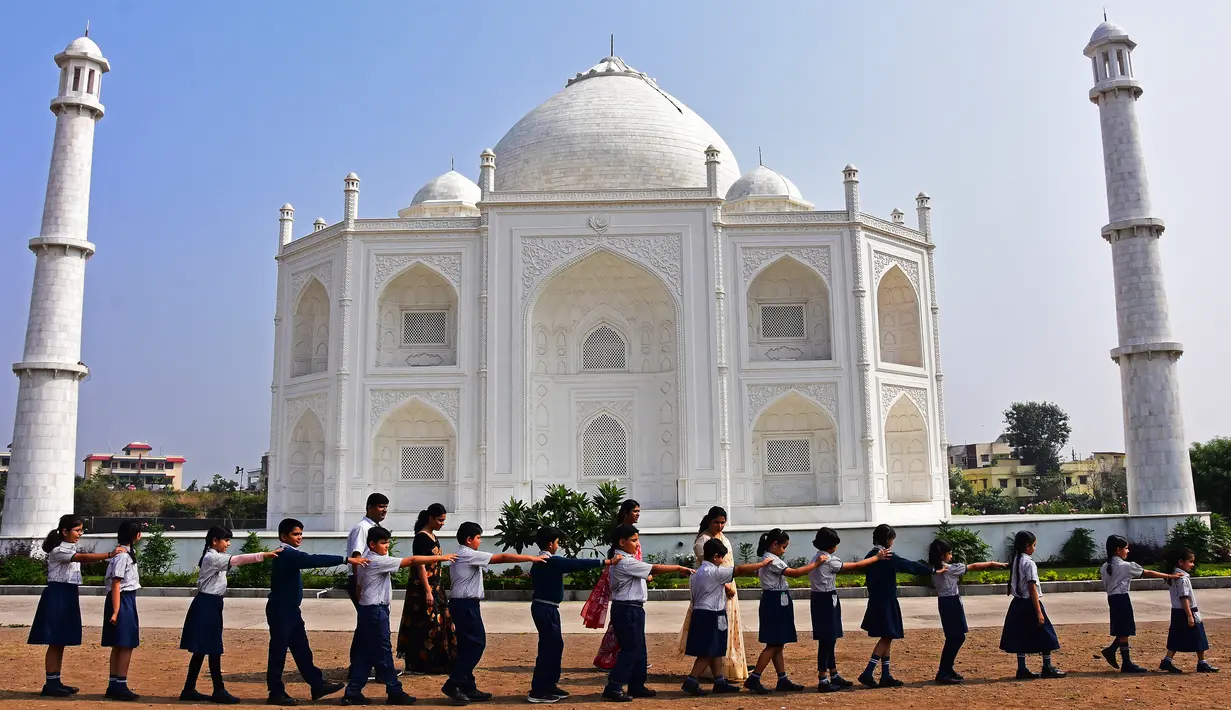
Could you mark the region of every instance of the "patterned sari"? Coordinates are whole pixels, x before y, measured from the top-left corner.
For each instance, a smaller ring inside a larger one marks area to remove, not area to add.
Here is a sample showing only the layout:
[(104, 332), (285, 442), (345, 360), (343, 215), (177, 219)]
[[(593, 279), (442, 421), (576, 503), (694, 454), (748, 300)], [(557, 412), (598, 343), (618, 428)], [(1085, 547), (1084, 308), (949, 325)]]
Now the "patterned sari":
[[(581, 615), (584, 625), (588, 628), (602, 628), (607, 622), (607, 614), (611, 600), (610, 579), (610, 567), (604, 567), (599, 579), (582, 608)], [(619, 646), (612, 626), (608, 626), (592, 664), (605, 671), (611, 671), (619, 651)], [(640, 561), (643, 555), (639, 546), (635, 558)]]
[[(446, 595), (441, 586), (441, 570), (438, 564), (425, 565), (428, 575), (427, 588), (423, 583), (418, 570), (412, 565), (398, 634), (397, 657), (406, 659), (407, 671), (423, 674), (443, 674), (448, 672), (456, 654), (455, 629), (448, 610)], [(438, 540), (425, 532), (420, 532), (414, 537), (412, 555), (442, 555)], [(425, 594), (430, 587), (434, 603), (428, 607)]]
[[(741, 681), (747, 679), (748, 671), (742, 627), (739, 610), (738, 596), (727, 598), (728, 633), (727, 654), (723, 660), (724, 673), (730, 681)], [(693, 607), (691, 601), (678, 640), (678, 653), (684, 656)], [(704, 560), (703, 550), (705, 543), (712, 538), (703, 533), (695, 540), (694, 551), (698, 566)], [(734, 567), (732, 546), (720, 532), (716, 537), (726, 544), (726, 553), (720, 566), (725, 567)]]

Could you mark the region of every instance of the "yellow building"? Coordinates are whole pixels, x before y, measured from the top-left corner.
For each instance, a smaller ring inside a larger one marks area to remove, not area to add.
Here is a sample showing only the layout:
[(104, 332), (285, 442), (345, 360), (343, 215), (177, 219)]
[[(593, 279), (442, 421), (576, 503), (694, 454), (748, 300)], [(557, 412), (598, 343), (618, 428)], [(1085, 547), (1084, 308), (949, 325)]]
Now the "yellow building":
[[(965, 479), (971, 483), (975, 492), (998, 489), (1005, 498), (1027, 501), (1034, 498), (1036, 494), (1030, 485), (1035, 475), (1035, 466), (1023, 464), (1017, 459), (1001, 458), (988, 467), (963, 469), (962, 473)], [(1061, 463), (1061, 472), (1065, 479), (1069, 494), (1095, 494), (1099, 475), (1125, 469), (1125, 454), (1117, 452), (1096, 452), (1084, 460)]]
[(122, 453), (115, 454), (95, 453), (85, 457), (83, 475), (87, 480), (98, 472), (113, 476), (121, 487), (160, 489), (165, 488), (180, 489), (183, 478), (183, 469), (186, 459), (181, 456), (172, 456), (152, 455), (152, 446), (143, 442), (132, 442), (123, 448)]

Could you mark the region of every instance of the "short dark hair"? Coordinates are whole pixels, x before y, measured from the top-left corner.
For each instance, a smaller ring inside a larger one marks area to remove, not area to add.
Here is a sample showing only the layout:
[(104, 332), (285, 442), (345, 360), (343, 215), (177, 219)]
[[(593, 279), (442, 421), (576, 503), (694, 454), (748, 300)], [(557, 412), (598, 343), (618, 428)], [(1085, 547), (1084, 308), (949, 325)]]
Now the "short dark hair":
[(388, 505), (390, 501), (389, 501), (388, 497), (381, 493), (377, 492), (369, 495), (366, 502), (366, 508), (370, 508), (381, 505)]
[(471, 538), (482, 535), (483, 531), (482, 527), (477, 522), (467, 521), (459, 525), (456, 536), (458, 542), (464, 544)]
[(389, 530), (381, 526), (377, 525), (369, 529), (366, 541), (369, 545), (373, 543), (389, 540), (391, 539), (391, 534)]
[(728, 548), (722, 540), (717, 538), (712, 538), (704, 543), (703, 552), (704, 559), (697, 562), (711, 561), (715, 555), (725, 556)]
[(639, 534), (638, 528), (630, 524), (623, 524), (616, 527), (612, 534), (612, 543), (618, 546), (620, 541), (627, 539)]
[(305, 527), (302, 522), (293, 518), (285, 518), (278, 524), (278, 532), (279, 536), (285, 535), (291, 533), (296, 528), (300, 528), (301, 530)]
[(830, 550), (837, 547), (840, 542), (840, 537), (835, 529), (828, 527), (822, 527), (817, 532), (812, 545), (817, 549), (823, 551)]
[(873, 530), (873, 544), (878, 546), (887, 547), (890, 541), (896, 539), (896, 532), (892, 527), (887, 524), (880, 524)]
[(540, 549), (545, 549), (554, 541), (560, 539), (561, 535), (559, 530), (550, 526), (543, 526), (538, 529), (535, 538)]

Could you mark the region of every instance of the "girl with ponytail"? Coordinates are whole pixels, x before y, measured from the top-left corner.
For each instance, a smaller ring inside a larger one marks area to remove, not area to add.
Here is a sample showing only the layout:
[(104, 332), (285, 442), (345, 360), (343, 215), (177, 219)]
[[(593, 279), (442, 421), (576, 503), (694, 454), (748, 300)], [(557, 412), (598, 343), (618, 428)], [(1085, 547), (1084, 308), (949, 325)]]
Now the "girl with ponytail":
[(1213, 673), (1221, 670), (1204, 659), (1209, 646), (1208, 640), (1193, 591), (1189, 575), (1195, 565), (1195, 555), (1191, 549), (1183, 547), (1169, 549), (1166, 555), (1166, 567), (1179, 576), (1174, 580), (1168, 580), (1171, 604), (1171, 613), (1166, 655), (1160, 665), (1160, 670), (1175, 674), (1183, 672), (1172, 662), (1176, 652), (1193, 652), (1198, 656), (1197, 673)]
[(56, 528), (49, 532), (42, 544), (42, 550), (47, 553), (48, 583), (41, 594), (27, 644), (48, 646), (45, 657), (46, 680), (40, 695), (47, 697), (67, 697), (78, 692), (78, 688), (62, 684), (61, 677), (64, 647), (81, 645), (82, 627), (79, 599), (79, 587), (82, 581), (80, 568), (82, 563), (92, 563), (110, 559), (123, 552), (123, 548), (117, 547), (105, 553), (77, 552), (77, 543), (83, 534), (84, 522), (80, 516), (69, 514), (61, 517)]
[(1031, 556), (1035, 551), (1037, 539), (1032, 532), (1025, 530), (1016, 533), (1010, 567), (1009, 593), (1012, 598), (1005, 620), (1000, 643), (1001, 650), (1016, 654), (1018, 663), (1016, 677), (1019, 681), (1041, 677), (1028, 669), (1025, 658), (1027, 654), (1041, 654), (1043, 663), (1041, 676), (1045, 678), (1061, 678), (1067, 675), (1052, 664), (1051, 653), (1060, 647), (1057, 635), (1046, 613), (1041, 600), (1042, 594), (1036, 565)]
[[(760, 626), (757, 640), (766, 645), (743, 686), (758, 694), (768, 694), (774, 691), (803, 691), (804, 686), (792, 682), (788, 677), (785, 665), (784, 648), (786, 644), (797, 642), (797, 636), (792, 603), (786, 577), (800, 577), (808, 574), (820, 564), (816, 559), (800, 568), (791, 568), (783, 558), (789, 545), (789, 535), (778, 527), (760, 535), (756, 552), (765, 564), (758, 572), (762, 594), (758, 610)], [(777, 681), (774, 689), (767, 688), (762, 682), (761, 675), (771, 661), (777, 673)]]
[[(894, 640), (905, 638), (901, 610), (897, 595), (897, 573), (904, 573), (929, 577), (935, 570), (927, 566), (891, 553), (891, 549), (896, 539), (896, 531), (888, 524), (880, 524), (873, 531), (873, 548), (863, 558), (881, 557), (885, 558), (870, 565), (865, 571), (868, 601), (861, 627), (870, 637), (878, 639), (866, 667), (857, 680), (866, 687), (899, 687), (903, 682), (893, 677), (890, 668), (891, 645)], [(878, 664), (882, 667), (879, 683), (874, 674)]]
[[(407, 671), (424, 674), (446, 674), (456, 654), (456, 642), (452, 620), (448, 607), (448, 600), (442, 586), (441, 563), (414, 564), (410, 571), (399, 628), (396, 652), (398, 657), (404, 659)], [(443, 504), (433, 503), (418, 513), (414, 526), (415, 534), (412, 544), (412, 556), (437, 556), (443, 554), (436, 533), (443, 528), (447, 519), (447, 510)]]
[[(232, 566), (260, 563), (277, 556), (280, 550), (236, 555), (227, 555), (232, 537), (232, 530), (214, 525), (207, 532), (199, 566), (198, 592), (191, 602), (182, 630), (180, 648), (192, 654), (180, 700), (184, 701), (232, 704), (240, 701), (227, 692), (221, 674), (223, 615), (223, 601), (227, 588), (227, 573)], [(205, 656), (208, 656), (213, 689), (212, 695), (206, 695), (196, 691), (196, 683)]]
[[(1135, 617), (1129, 594), (1132, 579), (1143, 577), (1161, 578), (1171, 580), (1179, 577), (1175, 574), (1165, 574), (1152, 570), (1147, 570), (1135, 562), (1127, 561), (1130, 546), (1128, 539), (1120, 535), (1110, 535), (1106, 542), (1107, 560), (1100, 569), (1100, 575), (1108, 598), (1110, 621), (1110, 635), (1114, 637), (1111, 644), (1102, 650), (1102, 655), (1113, 668), (1119, 668), (1122, 673), (1142, 674), (1148, 672), (1146, 668), (1132, 663), (1128, 637), (1135, 635)], [(1123, 662), (1117, 663), (1117, 649)]]
[(932, 576), (932, 582), (937, 594), (939, 615), (945, 639), (935, 683), (944, 685), (960, 683), (965, 678), (955, 670), (955, 661), (969, 630), (960, 593), (960, 579), (968, 571), (976, 571), (995, 568), (1003, 569), (1009, 567), (1006, 563), (990, 561), (966, 563), (953, 561), (952, 544), (944, 539), (936, 538), (929, 547), (929, 565), (936, 571)]
[(117, 541), (122, 549), (109, 563), (104, 578), (105, 596), (101, 645), (111, 648), (109, 681), (105, 696), (109, 699), (128, 701), (137, 701), (141, 697), (131, 690), (127, 683), (127, 675), (133, 650), (140, 644), (140, 630), (135, 593), (141, 588), (135, 548), (141, 537), (141, 524), (132, 520), (126, 520), (118, 526)]

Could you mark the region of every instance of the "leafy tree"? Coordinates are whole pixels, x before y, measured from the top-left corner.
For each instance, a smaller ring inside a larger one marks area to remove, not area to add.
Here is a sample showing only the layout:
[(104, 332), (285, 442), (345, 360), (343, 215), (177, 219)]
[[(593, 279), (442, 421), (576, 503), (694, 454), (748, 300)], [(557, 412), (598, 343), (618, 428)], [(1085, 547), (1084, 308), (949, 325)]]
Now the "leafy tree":
[(1059, 556), (1063, 563), (1071, 565), (1086, 565), (1095, 560), (1099, 550), (1099, 546), (1093, 536), (1093, 531), (1087, 528), (1077, 527), (1072, 532), (1070, 536), (1061, 548)]
[(221, 474), (215, 473), (210, 484), (206, 486), (205, 490), (215, 493), (226, 493), (236, 491), (238, 487), (237, 483), (228, 479), (223, 478)]
[(1231, 515), (1231, 438), (1223, 437), (1216, 437), (1206, 442), (1192, 444), (1189, 453), (1197, 500), (1202, 507), (1200, 509), (1218, 513), (1225, 516)]
[(986, 561), (991, 556), (991, 548), (976, 531), (962, 526), (953, 526), (947, 521), (942, 521), (939, 526), (935, 537), (947, 541), (951, 544), (954, 562), (969, 563)]
[(1014, 447), (1016, 454), (1024, 464), (1034, 465), (1038, 474), (1045, 474), (1059, 470), (1060, 452), (1068, 442), (1071, 432), (1068, 415), (1053, 402), (1014, 402), (1004, 413), (1006, 428), (1005, 435), (1010, 445)]
[(972, 484), (963, 476), (961, 467), (951, 466), (949, 470), (949, 488), (950, 492), (951, 508), (968, 508), (973, 507), (970, 503), (974, 496), (975, 492)]
[(1096, 466), (1091, 475), (1091, 481), (1092, 488), (1104, 507), (1117, 510), (1127, 503), (1127, 486), (1126, 471), (1123, 466), (1105, 458), (1096, 460)]
[(74, 489), (74, 510), (78, 515), (93, 516), (101, 516), (110, 514), (112, 507), (112, 493), (105, 483), (91, 479)]
[(141, 571), (150, 577), (156, 579), (163, 577), (174, 568), (177, 557), (174, 548), (173, 542), (164, 536), (164, 527), (160, 524), (155, 524), (148, 527), (148, 537), (143, 536), (143, 541), (141, 545), (140, 560)]
[[(236, 587), (251, 588), (268, 587), (270, 583), (271, 571), (270, 561), (266, 560), (259, 563), (244, 565), (234, 568), (231, 579)], [(248, 554), (269, 551), (270, 548), (263, 545), (256, 531), (250, 531), (244, 543), (240, 549), (240, 554)]]
[(188, 492), (198, 492), (198, 483), (196, 479), (194, 479), (185, 490)]
[(550, 485), (541, 499), (529, 505), (513, 498), (503, 505), (496, 529), (497, 533), (496, 542), (504, 549), (514, 548), (519, 552), (535, 544), (535, 535), (540, 527), (550, 526), (560, 530), (562, 547), (568, 556), (576, 556), (581, 550), (590, 550), (596, 553), (603, 547), (612, 528), (615, 515), (626, 491), (613, 482), (603, 482), (592, 499), (587, 493), (574, 490), (562, 485)]
[(1069, 487), (1058, 468), (1044, 473), (1036, 473), (1030, 480), (1029, 485), (1039, 500), (1051, 500), (1063, 496)]

